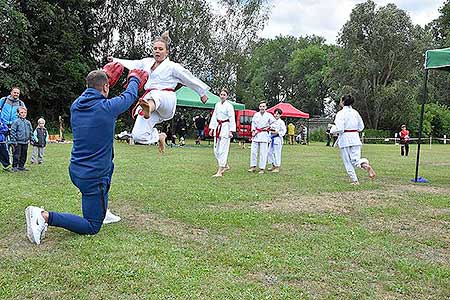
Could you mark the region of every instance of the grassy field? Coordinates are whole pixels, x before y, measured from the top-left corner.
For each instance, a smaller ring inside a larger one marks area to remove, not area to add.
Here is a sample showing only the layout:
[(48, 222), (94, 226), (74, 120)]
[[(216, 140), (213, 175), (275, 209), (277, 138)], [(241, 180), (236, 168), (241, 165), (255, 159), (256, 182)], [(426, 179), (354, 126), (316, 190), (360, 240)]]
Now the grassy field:
[(423, 145), (420, 175), (430, 180), (430, 184), (412, 184), (416, 147), (412, 145), (411, 158), (400, 158), (398, 145), (364, 145), (362, 154), (371, 160), (379, 178), (371, 182), (363, 171), (358, 170), (361, 186), (351, 186), (337, 149), (327, 148), (321, 144), (285, 146), (281, 174), (247, 174), (250, 152), (233, 143), (230, 153), (230, 170), (224, 178), (212, 178), (217, 166), (211, 148), (205, 145), (168, 149), (165, 155), (158, 155), (156, 147), (116, 145), (115, 149), (115, 171), (110, 197), (110, 209), (122, 217), (121, 223), (105, 225), (97, 236), (80, 236), (61, 229), (50, 228), (41, 246), (32, 245), (27, 239), (24, 210), (27, 205), (43, 206), (47, 209), (81, 214), (80, 195), (70, 181), (67, 170), (71, 145), (48, 145), (44, 165), (30, 166), (31, 172), (0, 173), (0, 225), (0, 299), (301, 299), (450, 299), (450, 145)]

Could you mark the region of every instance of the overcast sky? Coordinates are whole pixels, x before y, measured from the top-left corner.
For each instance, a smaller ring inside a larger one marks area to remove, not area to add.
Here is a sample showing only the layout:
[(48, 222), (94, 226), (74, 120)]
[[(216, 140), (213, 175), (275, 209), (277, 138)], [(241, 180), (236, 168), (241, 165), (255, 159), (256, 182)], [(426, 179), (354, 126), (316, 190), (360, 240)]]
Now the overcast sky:
[[(337, 35), (342, 27), (349, 19), (351, 11), (355, 4), (365, 2), (361, 0), (272, 0), (272, 7), (270, 17), (265, 28), (260, 34), (261, 37), (272, 38), (278, 35), (285, 35), (302, 36), (314, 34), (325, 37), (328, 43), (335, 43)], [(389, 3), (394, 3), (400, 8), (408, 12), (414, 24), (425, 25), (439, 16), (439, 9), (445, 1), (441, 0), (375, 0), (374, 2), (381, 7)]]

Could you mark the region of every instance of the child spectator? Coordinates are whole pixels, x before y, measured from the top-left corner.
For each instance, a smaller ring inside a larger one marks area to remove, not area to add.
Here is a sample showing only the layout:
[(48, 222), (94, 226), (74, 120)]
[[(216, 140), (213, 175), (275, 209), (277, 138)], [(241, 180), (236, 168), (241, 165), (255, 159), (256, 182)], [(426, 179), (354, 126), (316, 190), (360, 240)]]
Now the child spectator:
[(30, 121), (26, 120), (27, 113), (27, 109), (24, 107), (19, 107), (17, 110), (20, 117), (14, 121), (11, 126), (10, 142), (14, 149), (13, 154), (13, 172), (20, 171), (29, 171), (25, 167), (25, 163), (27, 159), (28, 142), (30, 142), (32, 134), (32, 127)]
[(48, 133), (46, 128), (45, 127), (45, 121), (42, 117), (38, 121), (38, 127), (34, 130), (32, 138), (32, 142), (33, 146), (31, 161), (32, 164), (36, 164), (36, 163), (40, 164), (43, 162), (44, 152), (46, 145), (48, 142)]
[(8, 134), (9, 129), (5, 121), (0, 117), (0, 163), (2, 164), (4, 172), (5, 171), (9, 171), (11, 170), (7, 167), (10, 165), (10, 162), (8, 150), (6, 139), (6, 135)]

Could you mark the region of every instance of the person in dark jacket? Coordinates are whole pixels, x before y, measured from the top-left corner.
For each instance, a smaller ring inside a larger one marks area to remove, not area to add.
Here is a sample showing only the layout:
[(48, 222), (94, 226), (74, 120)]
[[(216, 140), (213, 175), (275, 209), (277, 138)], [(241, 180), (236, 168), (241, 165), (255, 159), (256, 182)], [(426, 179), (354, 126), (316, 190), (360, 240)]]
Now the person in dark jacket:
[(79, 234), (93, 235), (99, 232), (106, 214), (108, 203), (108, 194), (110, 187), (111, 179), (114, 168), (113, 159), (113, 147), (115, 124), (117, 117), (123, 112), (127, 111), (138, 97), (138, 86), (141, 87), (140, 82), (147, 82), (148, 73), (141, 70), (131, 70), (128, 76), (128, 85), (126, 90), (119, 96), (107, 100), (110, 88), (106, 73), (100, 70), (96, 70), (89, 73), (86, 79), (87, 89), (73, 103), (71, 107), (71, 124), (73, 135), (73, 145), (69, 168), (70, 177), (75, 186), (82, 192), (82, 207), (83, 217), (67, 213), (62, 213), (50, 211), (45, 211), (41, 208), (32, 206), (27, 207), (25, 211), (27, 224), (27, 236), (32, 243), (40, 244), (43, 233), (47, 230), (47, 225), (61, 227)]
[(42, 117), (38, 121), (38, 127), (34, 130), (32, 138), (32, 142), (33, 146), (31, 161), (32, 164), (40, 164), (43, 162), (44, 152), (46, 146), (48, 142), (48, 133), (46, 128), (45, 127), (45, 121)]
[(11, 171), (8, 167), (9, 167), (10, 163), (8, 148), (6, 140), (6, 136), (9, 131), (9, 129), (5, 121), (0, 117), (0, 162), (3, 166), (3, 170), (8, 172)]
[(33, 129), (30, 121), (26, 119), (27, 113), (27, 109), (24, 107), (19, 107), (17, 110), (20, 117), (14, 121), (11, 126), (10, 139), (10, 143), (14, 149), (13, 154), (13, 172), (20, 171), (26, 171), (29, 170), (25, 168), (25, 164), (27, 157), (28, 145), (31, 139)]

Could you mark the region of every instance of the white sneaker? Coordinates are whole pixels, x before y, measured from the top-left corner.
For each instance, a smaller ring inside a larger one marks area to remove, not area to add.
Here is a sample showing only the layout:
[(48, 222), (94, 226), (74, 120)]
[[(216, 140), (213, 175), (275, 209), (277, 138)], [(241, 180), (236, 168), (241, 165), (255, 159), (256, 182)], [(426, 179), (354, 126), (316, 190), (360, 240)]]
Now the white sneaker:
[(27, 226), (27, 236), (32, 243), (39, 245), (41, 241), (44, 237), (48, 226), (45, 222), (45, 220), (42, 216), (42, 211), (45, 211), (41, 208), (32, 206), (28, 206), (25, 211)]
[(109, 209), (107, 209), (105, 217), (103, 221), (103, 224), (108, 224), (118, 222), (122, 219), (120, 217), (111, 213)]

